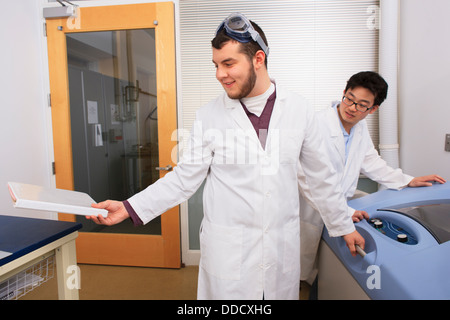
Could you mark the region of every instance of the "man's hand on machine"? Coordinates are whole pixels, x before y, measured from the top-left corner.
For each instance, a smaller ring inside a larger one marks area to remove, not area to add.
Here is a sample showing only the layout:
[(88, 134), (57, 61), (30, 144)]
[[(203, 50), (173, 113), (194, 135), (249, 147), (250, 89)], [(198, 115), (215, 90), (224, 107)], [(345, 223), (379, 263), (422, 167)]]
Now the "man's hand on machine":
[(355, 230), (355, 231), (349, 234), (343, 236), (344, 241), (345, 239), (346, 244), (350, 251), (352, 255), (352, 256), (356, 256), (358, 254), (357, 251), (356, 246), (359, 246), (363, 251), (365, 246), (365, 241), (363, 237)]
[(352, 217), (353, 222), (359, 222), (365, 219), (369, 219), (369, 217), (368, 213), (364, 211), (356, 210)]

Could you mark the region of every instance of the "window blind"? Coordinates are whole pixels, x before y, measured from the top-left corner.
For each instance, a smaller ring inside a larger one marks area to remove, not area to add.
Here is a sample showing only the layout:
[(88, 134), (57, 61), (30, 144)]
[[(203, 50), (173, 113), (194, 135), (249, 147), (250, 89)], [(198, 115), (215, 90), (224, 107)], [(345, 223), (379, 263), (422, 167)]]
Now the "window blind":
[[(219, 0), (179, 0), (180, 16), (182, 114), (181, 118), (183, 127), (188, 130), (192, 127), (196, 110), (224, 91), (215, 78), (215, 70), (212, 60), (211, 41), (219, 24), (232, 12), (241, 12), (260, 26), (266, 34), (271, 51), (268, 61), (269, 74), (279, 84), (299, 93), (309, 100), (316, 110), (328, 108), (332, 101), (340, 100), (347, 81), (351, 75), (360, 71), (378, 71), (378, 31), (376, 23), (377, 8), (379, 8), (379, 0), (358, 1), (354, 0), (253, 0), (241, 1)], [(378, 146), (378, 113), (367, 118), (374, 144)]]

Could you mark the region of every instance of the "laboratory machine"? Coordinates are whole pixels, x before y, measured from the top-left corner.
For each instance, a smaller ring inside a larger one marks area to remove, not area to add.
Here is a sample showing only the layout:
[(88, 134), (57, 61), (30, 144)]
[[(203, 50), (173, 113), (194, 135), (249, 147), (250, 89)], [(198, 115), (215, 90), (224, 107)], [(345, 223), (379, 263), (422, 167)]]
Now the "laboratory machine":
[(337, 299), (418, 300), (450, 300), (450, 183), (435, 184), (431, 187), (407, 188), (399, 191), (389, 190), (380, 191), (349, 202), (349, 206), (358, 210), (365, 210), (371, 218), (355, 224), (357, 230), (365, 239), (365, 250), (358, 249), (359, 255), (353, 258), (342, 238), (330, 238), (325, 227), (322, 237), (319, 254), (318, 299)]

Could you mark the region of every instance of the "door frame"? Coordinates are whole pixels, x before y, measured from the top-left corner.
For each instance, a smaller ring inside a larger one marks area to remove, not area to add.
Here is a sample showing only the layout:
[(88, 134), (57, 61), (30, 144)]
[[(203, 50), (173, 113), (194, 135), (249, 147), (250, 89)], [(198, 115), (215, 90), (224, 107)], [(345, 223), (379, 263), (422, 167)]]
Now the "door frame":
[[(116, 30), (155, 28), (158, 119), (168, 119), (157, 126), (160, 145), (164, 144), (159, 153), (160, 166), (176, 165), (171, 156), (177, 142), (171, 139), (172, 133), (177, 127), (175, 35), (174, 6), (172, 2), (147, 3), (79, 8), (78, 19), (75, 24), (73, 18), (64, 18), (46, 19), (47, 33), (49, 76), (51, 97), (53, 138), (56, 188), (74, 190), (71, 139), (70, 110), (67, 56), (65, 33)], [(181, 264), (179, 207), (178, 206), (161, 215), (161, 235), (126, 235), (90, 233), (81, 233), (77, 240), (77, 256), (80, 263), (146, 266), (173, 268), (179, 268)], [(74, 221), (74, 215), (59, 214), (59, 220)], [(130, 251), (134, 253), (132, 258), (121, 259), (121, 253)], [(142, 245), (143, 237), (147, 238), (147, 245)], [(160, 171), (160, 177), (164, 176), (165, 172)], [(104, 245), (97, 244), (99, 238)], [(158, 47), (160, 52), (164, 50), (164, 54), (158, 54)]]

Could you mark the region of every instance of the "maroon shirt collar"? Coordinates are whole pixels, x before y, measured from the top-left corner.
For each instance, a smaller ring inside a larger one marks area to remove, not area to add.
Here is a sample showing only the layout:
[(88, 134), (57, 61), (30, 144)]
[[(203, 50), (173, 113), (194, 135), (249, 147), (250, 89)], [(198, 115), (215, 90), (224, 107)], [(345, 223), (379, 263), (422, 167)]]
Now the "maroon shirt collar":
[(249, 111), (245, 105), (240, 101), (242, 106), (253, 126), (257, 134), (263, 148), (265, 149), (266, 142), (267, 138), (269, 124), (276, 98), (276, 87), (274, 91), (270, 96), (267, 101), (264, 109), (262, 113), (259, 117)]

